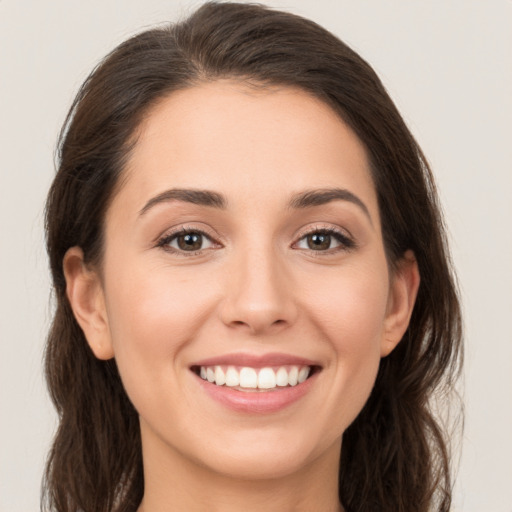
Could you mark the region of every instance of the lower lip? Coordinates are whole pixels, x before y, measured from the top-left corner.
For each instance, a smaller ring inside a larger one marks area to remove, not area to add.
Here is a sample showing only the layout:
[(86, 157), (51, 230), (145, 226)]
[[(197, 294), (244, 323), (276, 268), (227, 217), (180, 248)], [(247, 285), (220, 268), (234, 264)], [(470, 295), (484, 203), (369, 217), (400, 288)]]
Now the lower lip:
[(205, 380), (198, 376), (196, 376), (200, 384), (206, 393), (215, 400), (230, 409), (240, 412), (259, 414), (277, 412), (289, 406), (297, 401), (309, 392), (318, 374), (315, 373), (305, 381), (292, 387), (273, 388), (272, 390), (252, 391), (244, 392), (225, 386), (218, 386)]

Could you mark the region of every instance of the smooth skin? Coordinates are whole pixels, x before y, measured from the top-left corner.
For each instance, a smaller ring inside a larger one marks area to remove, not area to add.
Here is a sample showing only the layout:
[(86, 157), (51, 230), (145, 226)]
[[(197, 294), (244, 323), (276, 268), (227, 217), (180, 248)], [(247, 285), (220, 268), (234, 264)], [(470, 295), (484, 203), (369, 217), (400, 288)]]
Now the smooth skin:
[[(176, 92), (156, 104), (140, 127), (138, 140), (105, 219), (105, 253), (100, 268), (85, 265), (80, 247), (71, 248), (63, 259), (69, 300), (93, 352), (100, 359), (116, 358), (123, 384), (140, 417), (146, 491), (139, 512), (187, 511), (254, 512), (341, 511), (338, 496), (338, 471), (342, 434), (361, 410), (372, 390), (381, 358), (387, 356), (399, 342), (408, 325), (420, 280), (414, 255), (408, 251), (392, 273), (385, 255), (376, 194), (364, 146), (347, 125), (325, 104), (302, 90), (291, 88), (255, 89), (233, 80), (218, 80)], [(263, 354), (278, 352), (311, 359), (322, 367), (308, 393), (296, 402), (271, 414), (252, 414), (229, 409), (206, 395), (190, 368), (196, 361), (236, 352)], [(304, 200), (305, 193), (320, 199), (313, 205)]]

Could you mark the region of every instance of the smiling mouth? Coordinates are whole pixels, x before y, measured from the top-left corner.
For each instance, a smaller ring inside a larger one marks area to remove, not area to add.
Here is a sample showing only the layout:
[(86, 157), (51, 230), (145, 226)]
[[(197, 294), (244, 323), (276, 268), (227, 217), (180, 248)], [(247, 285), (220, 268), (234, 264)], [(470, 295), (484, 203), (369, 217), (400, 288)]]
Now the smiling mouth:
[(296, 386), (304, 382), (314, 374), (320, 371), (320, 367), (305, 365), (293, 365), (271, 366), (260, 368), (255, 368), (246, 366), (240, 367), (228, 365), (214, 365), (210, 366), (194, 366), (190, 369), (203, 380), (217, 386), (224, 386), (236, 390), (244, 392), (275, 391)]

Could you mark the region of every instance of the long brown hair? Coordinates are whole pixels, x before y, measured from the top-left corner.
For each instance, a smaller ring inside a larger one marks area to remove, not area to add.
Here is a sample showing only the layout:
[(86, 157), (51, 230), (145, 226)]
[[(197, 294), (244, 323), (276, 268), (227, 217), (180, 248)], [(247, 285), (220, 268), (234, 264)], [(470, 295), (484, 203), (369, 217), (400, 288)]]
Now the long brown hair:
[(83, 84), (68, 114), (59, 142), (58, 171), (48, 196), (46, 215), (47, 246), (54, 286), (56, 309), (46, 348), (46, 378), (60, 421), (47, 464), (43, 488), (42, 509), (63, 512), (135, 511), (143, 497), (144, 487), (138, 417), (121, 384), (115, 361), (96, 360), (72, 314), (66, 295), (62, 263), (67, 248), (81, 246), (87, 262), (101, 264), (104, 217), (134, 143), (136, 129), (154, 102), (174, 91), (221, 78), (234, 78), (260, 87), (275, 85), (300, 87), (324, 101), (356, 132), (368, 151), (377, 193), (388, 260), (391, 266), (409, 249), (415, 252), (422, 280), (409, 328), (397, 348), (382, 360), (373, 391), (362, 412), (344, 434), (339, 479), (339, 498), (347, 512), (404, 512), (449, 511), (451, 499), (450, 457), (446, 427), (432, 411), (432, 398), (450, 394), (461, 363), (461, 316), (434, 181), (421, 151), (372, 68), (342, 41), (312, 21), (256, 4), (208, 2), (182, 22), (146, 31), (121, 44), (99, 64)]

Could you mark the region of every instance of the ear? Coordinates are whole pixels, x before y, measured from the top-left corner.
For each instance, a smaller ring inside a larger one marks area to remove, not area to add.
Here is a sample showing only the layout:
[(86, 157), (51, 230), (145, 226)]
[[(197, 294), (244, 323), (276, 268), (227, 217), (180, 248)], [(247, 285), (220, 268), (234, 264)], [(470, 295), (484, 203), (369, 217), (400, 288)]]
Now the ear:
[(404, 255), (398, 262), (395, 270), (391, 278), (391, 282), (387, 310), (384, 327), (384, 335), (381, 346), (381, 357), (388, 356), (401, 340), (408, 326), (411, 317), (420, 283), (420, 277), (417, 262), (414, 253), (409, 250)]
[(78, 247), (72, 247), (66, 253), (63, 259), (63, 268), (66, 281), (66, 293), (75, 317), (83, 332), (91, 349), (97, 358), (104, 360), (111, 359), (114, 355), (110, 334), (102, 284), (97, 272), (88, 268), (84, 261), (83, 251)]

